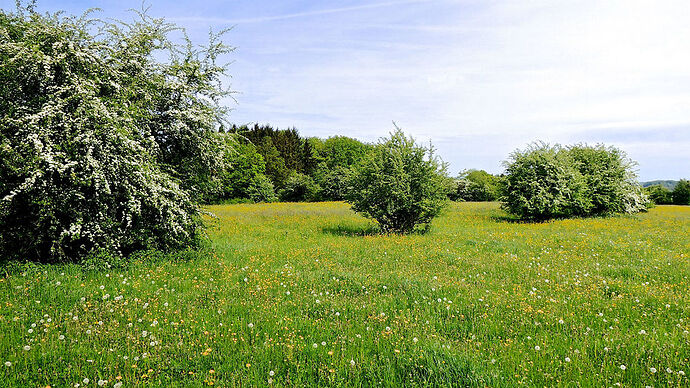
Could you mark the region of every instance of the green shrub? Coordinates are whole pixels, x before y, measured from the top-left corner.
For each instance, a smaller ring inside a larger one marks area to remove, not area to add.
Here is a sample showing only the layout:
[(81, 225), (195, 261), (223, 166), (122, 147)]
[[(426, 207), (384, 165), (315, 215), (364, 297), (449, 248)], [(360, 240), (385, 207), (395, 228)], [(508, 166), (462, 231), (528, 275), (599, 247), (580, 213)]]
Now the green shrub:
[(637, 182), (636, 175), (632, 169), (633, 163), (626, 158), (623, 152), (612, 147), (577, 145), (566, 148), (539, 143), (532, 145), (523, 151), (515, 151), (506, 163), (506, 176), (504, 184), (503, 208), (510, 213), (524, 219), (537, 220), (577, 216), (586, 216), (617, 213), (633, 213), (645, 210), (648, 204), (648, 200)]
[(255, 177), (250, 184), (248, 188), (247, 192), (249, 199), (255, 203), (266, 202), (274, 202), (278, 200), (274, 187), (270, 179), (262, 174)]
[(661, 185), (654, 185), (646, 188), (644, 190), (646, 194), (653, 203), (657, 205), (671, 204), (673, 203), (672, 196), (672, 192), (666, 188)]
[(461, 173), (459, 177), (455, 181), (455, 186), (449, 197), (451, 200), (460, 201), (494, 201), (500, 198), (500, 178), (490, 174), (483, 170), (469, 170)]
[(531, 145), (525, 150), (518, 150), (512, 153), (506, 165), (505, 193), (503, 199), (503, 208), (508, 212), (525, 219), (540, 220), (586, 214), (591, 208), (591, 203), (586, 197), (586, 187), (583, 177), (575, 168), (566, 150), (557, 145), (553, 146), (539, 143)]
[[(222, 150), (212, 133), (224, 111), (214, 103), (225, 94), (215, 85), (224, 68), (215, 64), (215, 59), (226, 47), (216, 41), (207, 52), (172, 46), (166, 35), (175, 27), (142, 13), (140, 20), (127, 24), (92, 23), (88, 19), (56, 15), (42, 15), (20, 7), (16, 13), (0, 12), (0, 217), (0, 256), (47, 261), (81, 259), (92, 253), (99, 255), (123, 255), (142, 249), (174, 250), (198, 243), (201, 223), (197, 208), (186, 188), (205, 183)], [(165, 49), (171, 54), (170, 61), (166, 63), (155, 61)]]
[(293, 173), (286, 181), (284, 187), (280, 192), (279, 196), (281, 201), (292, 202), (311, 201), (315, 200), (319, 189), (311, 177), (300, 173)]
[(389, 138), (381, 140), (361, 162), (353, 167), (348, 179), (348, 187), (346, 198), (354, 210), (376, 221), (384, 233), (407, 233), (417, 230), (425, 231), (434, 217), (438, 215), (447, 201), (447, 196), (451, 183), (446, 173), (446, 166), (434, 154), (434, 148), (417, 145), (413, 139), (407, 137), (399, 128)]
[(678, 183), (674, 189), (672, 193), (672, 198), (673, 204), (680, 205), (690, 205), (690, 181), (683, 179), (681, 179)]

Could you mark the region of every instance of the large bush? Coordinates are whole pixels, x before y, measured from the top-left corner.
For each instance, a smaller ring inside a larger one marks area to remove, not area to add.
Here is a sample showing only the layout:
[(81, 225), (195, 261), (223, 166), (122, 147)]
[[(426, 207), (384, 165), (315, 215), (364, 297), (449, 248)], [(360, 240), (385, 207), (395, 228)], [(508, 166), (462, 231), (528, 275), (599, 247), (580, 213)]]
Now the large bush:
[[(212, 134), (224, 112), (215, 102), (225, 93), (215, 85), (224, 68), (215, 64), (216, 57), (227, 49), (216, 41), (207, 52), (198, 52), (173, 45), (166, 36), (174, 28), (160, 20), (152, 20), (143, 12), (137, 21), (127, 24), (92, 23), (84, 18), (40, 14), (21, 8), (15, 13), (0, 12), (0, 231), (0, 256), (37, 260), (78, 259), (95, 250), (123, 254), (142, 249), (174, 249), (194, 244), (198, 239), (200, 223), (197, 208), (186, 189), (209, 176), (220, 158), (222, 147)], [(164, 51), (171, 55), (167, 63), (156, 61)]]
[(450, 181), (446, 173), (446, 166), (436, 157), (432, 148), (416, 144), (414, 140), (406, 135), (398, 128), (389, 138), (381, 140), (361, 162), (353, 167), (348, 180), (348, 190), (345, 199), (352, 205), (353, 209), (376, 221), (384, 233), (406, 233), (416, 230), (426, 230), (433, 218), (437, 216), (447, 201), (447, 196), (450, 186)]
[(514, 151), (507, 162), (503, 201), (503, 208), (510, 213), (525, 219), (540, 220), (565, 217), (618, 213), (633, 213), (646, 209), (647, 200), (636, 179), (636, 174), (632, 168), (634, 164), (627, 159), (622, 151), (608, 147), (579, 145), (566, 148), (557, 145), (553, 146), (539, 143), (531, 145), (528, 149)]
[(675, 187), (672, 193), (672, 198), (673, 204), (680, 205), (690, 205), (690, 181), (683, 179), (681, 179)]

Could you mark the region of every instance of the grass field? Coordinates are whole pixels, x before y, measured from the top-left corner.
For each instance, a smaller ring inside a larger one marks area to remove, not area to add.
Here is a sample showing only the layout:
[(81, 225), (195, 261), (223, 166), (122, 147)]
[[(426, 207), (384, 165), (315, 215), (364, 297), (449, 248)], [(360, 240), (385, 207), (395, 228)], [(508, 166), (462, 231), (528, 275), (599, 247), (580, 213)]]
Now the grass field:
[(137, 262), (124, 269), (95, 271), (72, 265), (42, 267), (30, 266), (0, 278), (0, 363), (0, 386), (96, 386), (100, 381), (105, 386), (311, 386), (324, 385), (543, 386), (689, 386), (690, 362), (690, 207), (660, 206), (640, 216), (567, 220), (533, 224), (509, 222), (496, 204), (454, 203), (426, 235), (373, 236), (371, 223), (339, 203), (212, 206), (208, 208), (218, 218), (208, 218), (211, 246), (208, 253), (185, 260)]

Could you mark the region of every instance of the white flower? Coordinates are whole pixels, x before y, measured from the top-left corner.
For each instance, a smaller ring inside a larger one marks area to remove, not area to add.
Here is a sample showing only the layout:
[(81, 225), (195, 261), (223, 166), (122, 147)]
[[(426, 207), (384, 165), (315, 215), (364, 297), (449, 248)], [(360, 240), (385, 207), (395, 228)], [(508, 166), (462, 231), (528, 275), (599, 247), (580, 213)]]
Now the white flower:
[(387, 331), (391, 331), (391, 328), (387, 326), (385, 329)]
[(653, 367), (651, 367), (650, 370), (651, 373), (656, 373), (657, 371), (657, 369)]
[(65, 336), (63, 335), (59, 335), (58, 339), (60, 340), (64, 340), (65, 338)]
[(641, 335), (645, 335), (648, 333), (643, 329), (639, 331), (639, 334)]
[(105, 288), (104, 284), (103, 286), (102, 284), (99, 288), (102, 290)]
[(620, 369), (622, 370), (626, 370), (628, 368), (624, 365), (620, 365)]
[(91, 381), (87, 378), (85, 378), (81, 381), (85, 384), (87, 384)]
[(569, 357), (565, 357), (565, 361), (567, 362), (571, 362), (571, 359)]
[(352, 359), (351, 358), (350, 364), (351, 366), (355, 366), (356, 362)]
[(539, 347), (538, 345), (534, 347), (535, 351), (539, 351), (540, 349), (540, 345)]
[(23, 350), (28, 351), (32, 348), (28, 345), (25, 345), (23, 348)]
[(290, 296), (289, 295), (292, 293), (290, 291), (286, 291), (286, 295)]
[(684, 376), (685, 376), (685, 372), (683, 370), (679, 370), (678, 373), (679, 375)]
[(254, 327), (254, 324), (253, 323), (249, 323), (248, 326), (250, 329)]
[(33, 333), (34, 330), (33, 329), (29, 329), (28, 332), (29, 334)]
[(114, 384), (113, 387), (114, 388), (121, 388), (123, 384), (122, 382), (118, 382)]
[(326, 346), (326, 342), (324, 341), (322, 341), (321, 344), (322, 346)]
[(414, 337), (413, 340), (414, 343), (417, 343), (418, 342), (418, 338), (416, 337)]
[(107, 380), (98, 380), (98, 383), (97, 381), (98, 386), (103, 386), (107, 384)]
[(9, 361), (7, 361), (3, 364), (7, 367), (13, 366), (11, 365), (13, 364)]
[(269, 372), (269, 376), (274, 376), (275, 374), (276, 373), (272, 370), (270, 371)]
[(672, 373), (672, 369), (670, 368), (668, 368), (666, 369), (667, 373)]
[(317, 342), (316, 344), (315, 342), (312, 346), (314, 347), (312, 348), (317, 348), (318, 346)]
[(148, 332), (144, 330), (145, 331), (142, 331), (141, 335), (143, 336), (141, 337), (146, 337), (148, 334)]

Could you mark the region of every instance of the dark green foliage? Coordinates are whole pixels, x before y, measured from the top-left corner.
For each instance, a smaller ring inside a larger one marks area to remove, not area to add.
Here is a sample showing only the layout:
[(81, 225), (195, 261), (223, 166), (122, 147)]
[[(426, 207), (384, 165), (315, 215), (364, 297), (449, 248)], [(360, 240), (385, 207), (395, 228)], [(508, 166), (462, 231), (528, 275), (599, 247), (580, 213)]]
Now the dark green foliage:
[(632, 169), (633, 163), (626, 158), (622, 151), (610, 147), (578, 145), (567, 148), (540, 143), (532, 145), (523, 151), (519, 150), (514, 152), (506, 163), (506, 174), (503, 201), (503, 208), (510, 213), (525, 219), (538, 220), (566, 217), (618, 213), (631, 213), (646, 210), (647, 200), (636, 180), (636, 175)]
[(384, 233), (407, 233), (417, 230), (423, 231), (427, 230), (432, 219), (438, 215), (447, 201), (447, 195), (450, 188), (450, 180), (446, 174), (446, 166), (434, 154), (433, 148), (416, 144), (414, 139), (406, 137), (398, 128), (389, 138), (381, 140), (361, 162), (353, 167), (348, 180), (348, 190), (345, 199), (351, 204), (353, 209), (376, 221)]
[(280, 192), (279, 196), (282, 201), (291, 202), (314, 201), (319, 190), (318, 186), (316, 185), (311, 177), (300, 173), (293, 173), (286, 181), (284, 188)]
[(471, 201), (496, 201), (500, 196), (500, 178), (490, 174), (483, 170), (468, 170), (461, 173), (459, 177), (455, 181), (455, 188), (448, 197), (452, 200)]
[(672, 192), (665, 187), (661, 185), (654, 185), (645, 188), (644, 190), (647, 195), (652, 202), (657, 205), (672, 204)]
[(259, 140), (256, 148), (258, 153), (262, 156), (266, 164), (266, 176), (269, 177), (272, 183), (276, 188), (280, 188), (284, 187), (286, 181), (290, 174), (290, 170), (286, 166), (285, 161), (280, 154), (270, 137), (266, 137)]
[(690, 205), (690, 181), (683, 179), (681, 179), (678, 183), (674, 189), (672, 193), (672, 198), (673, 204), (680, 205)]
[(648, 187), (655, 186), (659, 185), (668, 190), (671, 191), (674, 189), (678, 182), (679, 181), (673, 180), (653, 180), (655, 181), (651, 181), (641, 182), (642, 187), (646, 188)]

